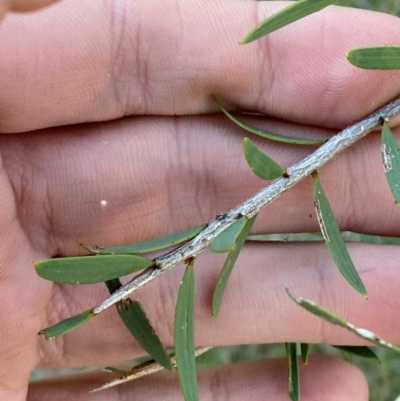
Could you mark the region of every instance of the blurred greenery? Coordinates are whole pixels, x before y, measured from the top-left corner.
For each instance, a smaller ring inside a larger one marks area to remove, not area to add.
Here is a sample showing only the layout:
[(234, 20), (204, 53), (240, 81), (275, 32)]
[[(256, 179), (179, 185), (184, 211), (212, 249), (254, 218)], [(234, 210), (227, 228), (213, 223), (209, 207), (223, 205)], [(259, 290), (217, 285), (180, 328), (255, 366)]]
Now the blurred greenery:
[[(309, 359), (309, 363), (312, 364), (312, 354), (319, 353), (323, 353), (344, 358), (348, 361), (361, 369), (368, 379), (370, 392), (370, 401), (395, 401), (400, 395), (400, 356), (396, 352), (376, 347), (371, 347), (380, 359), (381, 363), (365, 358), (357, 357), (343, 353), (328, 345), (312, 345)], [(243, 345), (227, 347), (221, 347), (215, 348), (198, 358), (198, 366), (201, 368), (241, 362), (266, 358), (281, 358), (285, 357), (285, 353), (284, 344), (265, 344), (261, 345)]]
[[(400, 16), (400, 0), (336, 0), (336, 4), (342, 6), (359, 8), (378, 11)], [(279, 0), (269, 0), (272, 1), (281, 1)]]
[(378, 11), (388, 13), (399, 16), (400, 14), (400, 4), (399, 0), (337, 0), (337, 4), (345, 6), (354, 7)]
[[(357, 358), (353, 356), (345, 356), (349, 361), (360, 368), (366, 375), (368, 379), (370, 390), (370, 401), (395, 401), (400, 395), (400, 357), (397, 353), (374, 347), (374, 351), (378, 356), (382, 364), (378, 364), (374, 361), (363, 358)], [(285, 357), (284, 344), (269, 344), (267, 345), (242, 345), (227, 347), (219, 347), (212, 350), (198, 358), (198, 367), (202, 368), (220, 365), (264, 358), (270, 358)], [(400, 16), (400, 0), (338, 0), (336, 4), (340, 5), (360, 8), (379, 11), (395, 15)], [(62, 370), (38, 369), (32, 374), (32, 380), (37, 380), (44, 377), (52, 376), (65, 375), (71, 372), (71, 370)], [(322, 352), (338, 356), (343, 356), (340, 352), (329, 346), (325, 345), (320, 345), (311, 347), (311, 353)], [(312, 363), (312, 355), (310, 355), (310, 363)], [(371, 38), (371, 45), (375, 44)]]

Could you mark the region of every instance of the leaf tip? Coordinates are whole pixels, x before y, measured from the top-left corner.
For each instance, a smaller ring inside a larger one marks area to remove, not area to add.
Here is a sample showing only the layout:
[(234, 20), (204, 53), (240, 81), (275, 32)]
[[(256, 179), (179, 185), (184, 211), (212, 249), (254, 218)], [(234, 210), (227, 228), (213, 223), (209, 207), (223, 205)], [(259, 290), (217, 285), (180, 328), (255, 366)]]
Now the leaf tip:
[(47, 341), (68, 333), (79, 327), (95, 316), (96, 316), (92, 309), (83, 312), (79, 314), (61, 321), (54, 325), (43, 329), (39, 331), (38, 335), (44, 335)]

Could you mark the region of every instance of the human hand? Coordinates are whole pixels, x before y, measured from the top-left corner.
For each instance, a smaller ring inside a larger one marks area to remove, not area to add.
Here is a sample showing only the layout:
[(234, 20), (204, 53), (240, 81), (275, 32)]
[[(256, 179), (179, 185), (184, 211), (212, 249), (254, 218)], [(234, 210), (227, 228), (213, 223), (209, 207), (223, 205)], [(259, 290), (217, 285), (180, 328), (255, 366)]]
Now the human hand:
[[(343, 55), (349, 49), (365, 45), (396, 43), (400, 29), (398, 19), (387, 15), (332, 7), (247, 46), (238, 46), (238, 41), (260, 20), (281, 8), (283, 4), (225, 0), (197, 2), (143, 1), (89, 1), (67, 0), (36, 14), (7, 16), (0, 29), (0, 111), (2, 169), (0, 173), (0, 357), (0, 400), (21, 401), (126, 399), (179, 400), (178, 381), (163, 373), (102, 393), (85, 393), (108, 379), (101, 375), (31, 385), (27, 395), (29, 374), (36, 366), (60, 368), (111, 364), (143, 355), (113, 310), (105, 312), (78, 330), (48, 343), (36, 333), (42, 328), (97, 304), (108, 295), (105, 286), (66, 286), (45, 281), (36, 275), (32, 261), (59, 255), (79, 255), (82, 251), (78, 243), (113, 245), (144, 240), (200, 224), (237, 205), (264, 185), (247, 167), (240, 145), (244, 134), (218, 113), (209, 96), (213, 92), (234, 108), (256, 110), (291, 122), (254, 118), (254, 122), (273, 131), (309, 137), (327, 136), (364, 116), (398, 94), (400, 87), (399, 73), (362, 71), (348, 64)], [(301, 310), (285, 293), (284, 286), (337, 312), (358, 326), (368, 328), (392, 342), (400, 342), (398, 248), (363, 244), (348, 245), (368, 292), (368, 301), (354, 291), (336, 270), (323, 244), (294, 244), (246, 245), (231, 276), (218, 320), (211, 319), (210, 298), (224, 257), (206, 252), (196, 261), (196, 342), (197, 346), (247, 343), (296, 342), (358, 344), (360, 339)], [(398, 216), (381, 168), (379, 137), (373, 134), (323, 168), (320, 176), (342, 229), (399, 236)], [(286, 400), (286, 362), (270, 360), (199, 373), (200, 399), (257, 399)], [(345, 362), (326, 357), (315, 357), (302, 373), (302, 400), (367, 400), (367, 386), (360, 372)], [(304, 181), (259, 214), (254, 232), (318, 231), (310, 180)], [(136, 293), (165, 344), (173, 346), (173, 319), (177, 290), (183, 271), (180, 266)], [(308, 154), (310, 149), (257, 141), (274, 158), (287, 167)]]

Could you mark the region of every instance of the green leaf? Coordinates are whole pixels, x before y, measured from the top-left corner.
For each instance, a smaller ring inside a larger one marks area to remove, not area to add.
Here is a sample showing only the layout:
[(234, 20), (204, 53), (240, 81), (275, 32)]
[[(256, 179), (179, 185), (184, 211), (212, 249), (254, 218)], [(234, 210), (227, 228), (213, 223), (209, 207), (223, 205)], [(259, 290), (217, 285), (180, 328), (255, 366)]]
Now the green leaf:
[(333, 347), (339, 350), (359, 357), (363, 357), (369, 359), (373, 359), (379, 362), (380, 362), (379, 358), (378, 357), (369, 347), (363, 346), (350, 346), (334, 345)]
[(286, 143), (300, 145), (321, 145), (327, 141), (325, 140), (310, 139), (304, 138), (300, 138), (282, 135), (269, 132), (253, 127), (238, 119), (231, 114), (225, 109), (217, 98), (213, 94), (212, 97), (213, 99), (222, 112), (232, 121), (237, 125), (243, 129), (258, 136), (268, 139), (273, 141)]
[(128, 374), (128, 372), (111, 366), (108, 366), (103, 368), (103, 371), (109, 372), (115, 374), (119, 376), (124, 376)]
[[(269, 234), (249, 235), (245, 241), (271, 242), (291, 242), (324, 241), (324, 238), (321, 232), (311, 232), (309, 233), (287, 233)], [(341, 233), (342, 237), (345, 242), (360, 242), (390, 245), (400, 245), (400, 237), (395, 237), (372, 235), (347, 231), (342, 231)]]
[(301, 354), (302, 362), (305, 364), (303, 365), (308, 365), (309, 357), (310, 344), (306, 343), (301, 343), (300, 346), (301, 350)]
[(388, 183), (393, 196), (397, 205), (400, 206), (400, 148), (397, 141), (386, 122), (382, 126), (382, 134), (381, 138), (382, 142), (381, 146), (382, 154), (382, 160), (386, 177)]
[(374, 70), (395, 70), (400, 69), (400, 46), (379, 46), (377, 47), (369, 47), (353, 49), (346, 54), (348, 61), (355, 66), (365, 69)]
[(250, 167), (255, 174), (259, 177), (266, 180), (270, 180), (282, 176), (286, 174), (286, 170), (282, 167), (275, 161), (271, 158), (265, 154), (248, 138), (244, 138), (243, 142), (244, 152), (247, 161)]
[(79, 314), (61, 321), (53, 326), (43, 329), (37, 334), (44, 335), (47, 340), (55, 338), (63, 335), (79, 327), (95, 316), (92, 311), (92, 309), (83, 312)]
[(179, 379), (183, 395), (186, 401), (198, 401), (198, 390), (196, 370), (194, 334), (194, 304), (195, 294), (194, 275), (193, 262), (190, 262), (186, 270), (178, 292), (178, 297), (176, 305), (174, 337), (175, 337), (175, 356)]
[(147, 241), (124, 245), (123, 246), (107, 247), (92, 246), (87, 244), (82, 244), (82, 247), (87, 250), (99, 254), (141, 254), (163, 249), (188, 241), (201, 232), (204, 226), (198, 226), (192, 228), (171, 234)]
[[(126, 326), (137, 341), (148, 354), (156, 361), (166, 369), (173, 370), (174, 368), (171, 362), (170, 357), (165, 347), (160, 340), (139, 301), (124, 300), (116, 305), (119, 315)], [(107, 281), (106, 284), (111, 294), (121, 287), (121, 283), (118, 278), (111, 281)]]
[(216, 237), (213, 241), (210, 246), (211, 251), (218, 253), (221, 253), (231, 251), (235, 249), (238, 236), (239, 236), (245, 225), (247, 220), (244, 216), (233, 223)]
[(103, 255), (99, 256), (94, 256), (72, 257), (49, 259), (34, 263), (37, 271), (38, 275), (48, 280), (65, 283), (74, 284), (88, 284), (106, 281), (135, 272), (142, 270), (154, 264), (154, 261), (140, 256), (132, 255)]
[(250, 31), (240, 43), (243, 44), (249, 43), (258, 39), (261, 37), (281, 28), (320, 10), (335, 2), (332, 0), (299, 0), (292, 4), (263, 21)]
[(288, 393), (292, 401), (298, 401), (300, 397), (299, 369), (298, 363), (297, 352), (297, 343), (287, 343), (285, 344), (288, 361), (289, 368), (288, 383)]
[(331, 256), (339, 270), (351, 286), (366, 297), (367, 293), (364, 285), (351, 259), (342, 237), (331, 207), (327, 198), (324, 192), (317, 174), (313, 174), (314, 186), (315, 205), (318, 221), (328, 249)]
[(248, 235), (255, 220), (257, 215), (256, 215), (249, 219), (246, 223), (242, 231), (238, 237), (236, 243), (236, 247), (233, 251), (229, 252), (223, 267), (218, 278), (217, 283), (214, 290), (212, 302), (212, 316), (217, 318), (221, 304), (224, 292), (229, 278), (238, 257), (246, 238)]
[(347, 322), (344, 318), (323, 307), (318, 305), (314, 302), (305, 298), (297, 297), (293, 292), (288, 289), (286, 289), (289, 296), (299, 305), (313, 314), (322, 318), (328, 322), (333, 324), (338, 325), (352, 332), (358, 336), (372, 343), (388, 349), (390, 349), (400, 353), (400, 347), (394, 345), (386, 341), (380, 337), (368, 330), (363, 328), (358, 328), (351, 323)]

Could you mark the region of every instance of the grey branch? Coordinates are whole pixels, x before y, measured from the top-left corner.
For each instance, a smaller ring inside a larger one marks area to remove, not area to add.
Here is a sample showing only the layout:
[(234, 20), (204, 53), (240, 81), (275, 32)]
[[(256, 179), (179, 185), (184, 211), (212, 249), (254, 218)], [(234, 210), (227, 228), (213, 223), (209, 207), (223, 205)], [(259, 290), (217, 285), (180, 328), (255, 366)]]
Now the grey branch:
[(135, 291), (169, 270), (175, 266), (199, 255), (218, 235), (239, 218), (243, 216), (250, 218), (276, 199), (283, 193), (312, 173), (318, 170), (338, 154), (354, 143), (382, 125), (382, 120), (388, 120), (400, 114), (400, 97), (367, 117), (342, 131), (333, 137), (311, 154), (299, 162), (287, 169), (288, 177), (280, 177), (237, 207), (224, 214), (219, 215), (206, 226), (197, 236), (174, 251), (155, 259), (155, 265), (145, 270), (115, 292), (107, 299), (93, 309), (93, 313), (97, 314), (129, 296)]

